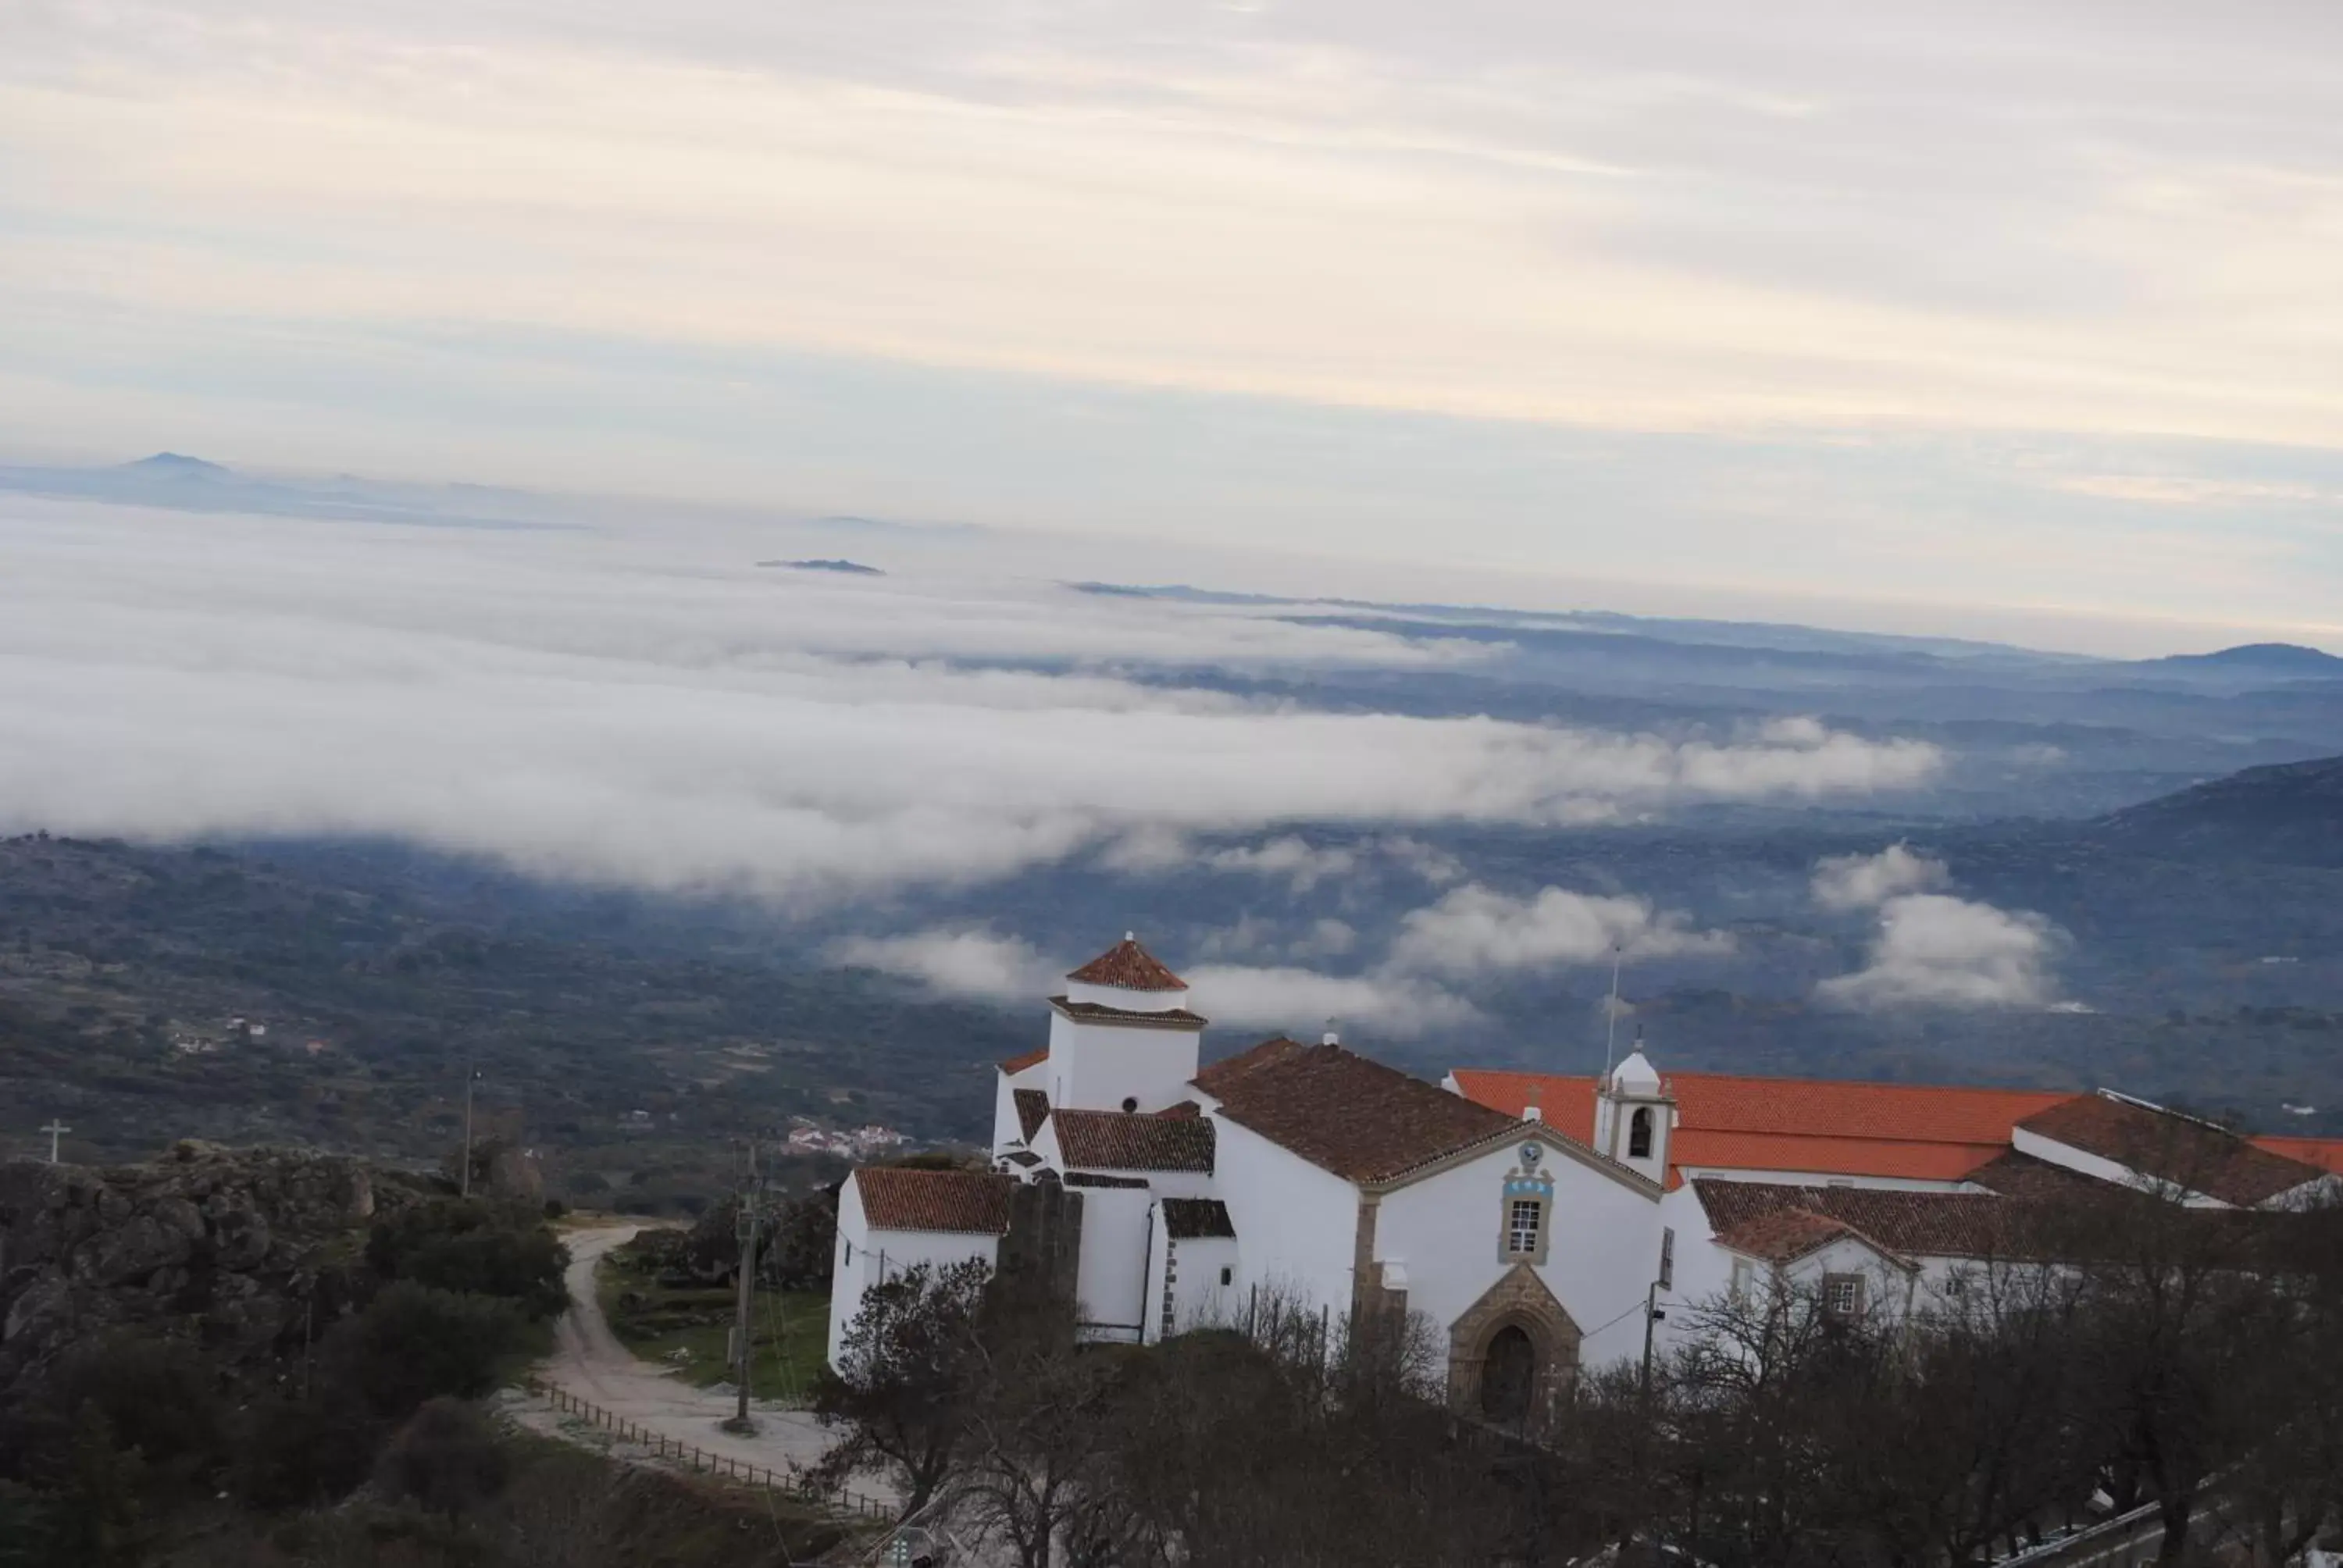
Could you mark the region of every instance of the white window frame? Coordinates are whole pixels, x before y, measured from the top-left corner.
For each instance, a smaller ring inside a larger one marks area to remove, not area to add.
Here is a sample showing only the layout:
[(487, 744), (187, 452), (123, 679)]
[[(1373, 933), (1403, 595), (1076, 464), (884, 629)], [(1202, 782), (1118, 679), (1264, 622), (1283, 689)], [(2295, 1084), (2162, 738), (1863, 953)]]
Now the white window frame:
[(1508, 1201), (1506, 1242), (1507, 1256), (1518, 1259), (1534, 1259), (1540, 1254), (1544, 1237), (1544, 1201), (1534, 1198), (1513, 1197)]

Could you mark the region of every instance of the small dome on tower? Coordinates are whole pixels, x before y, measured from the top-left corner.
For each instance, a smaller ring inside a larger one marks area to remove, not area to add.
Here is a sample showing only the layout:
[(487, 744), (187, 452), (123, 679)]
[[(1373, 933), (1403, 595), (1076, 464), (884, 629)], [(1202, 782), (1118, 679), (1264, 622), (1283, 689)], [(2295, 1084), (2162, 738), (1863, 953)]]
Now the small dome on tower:
[(1642, 1043), (1639, 1039), (1629, 1057), (1620, 1063), (1612, 1075), (1611, 1087), (1614, 1093), (1658, 1095), (1662, 1089), (1662, 1080), (1644, 1054)]

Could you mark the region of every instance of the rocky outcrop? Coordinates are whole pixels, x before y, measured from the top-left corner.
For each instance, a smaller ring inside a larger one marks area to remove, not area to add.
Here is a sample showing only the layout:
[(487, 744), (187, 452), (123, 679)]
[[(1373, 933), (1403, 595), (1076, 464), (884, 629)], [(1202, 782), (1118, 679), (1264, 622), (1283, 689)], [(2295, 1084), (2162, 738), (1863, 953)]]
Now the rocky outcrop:
[(215, 1356), (230, 1367), (261, 1362), (290, 1342), (295, 1350), (313, 1306), (337, 1303), (337, 1282), (359, 1260), (366, 1229), (377, 1213), (416, 1200), (416, 1190), (347, 1157), (273, 1149), (233, 1150), (189, 1141), (158, 1162), (98, 1169), (18, 1161), (0, 1163), (0, 1401), (32, 1379), (68, 1343), (117, 1326), (165, 1327), (197, 1335)]

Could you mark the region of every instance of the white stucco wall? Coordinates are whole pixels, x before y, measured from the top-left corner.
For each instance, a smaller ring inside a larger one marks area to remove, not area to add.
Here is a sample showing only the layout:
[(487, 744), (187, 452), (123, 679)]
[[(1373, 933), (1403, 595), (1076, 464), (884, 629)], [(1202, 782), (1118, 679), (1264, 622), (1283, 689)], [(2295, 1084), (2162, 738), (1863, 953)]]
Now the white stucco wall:
[(1713, 1241), (1714, 1230), (1689, 1181), (1664, 1195), (1660, 1203), (1661, 1223), (1675, 1231), (1674, 1289), (1662, 1294), (1662, 1304), (1674, 1307), (1656, 1327), (1655, 1344), (1664, 1351), (1686, 1337), (1693, 1325), (1693, 1312), (1686, 1310), (1724, 1292), (1730, 1286), (1733, 1254)]
[(1281, 1292), (1296, 1303), (1330, 1308), (1339, 1317), (1350, 1310), (1358, 1196), (1353, 1184), (1315, 1166), (1229, 1120), (1217, 1117), (1216, 1193), (1229, 1208), (1242, 1262), (1231, 1310), (1242, 1313), (1252, 1288)]
[(1911, 1271), (1892, 1264), (1867, 1244), (1848, 1238), (1835, 1241), (1795, 1261), (1780, 1271), (1781, 1282), (1791, 1289), (1807, 1291), (1818, 1289), (1826, 1274), (1856, 1274), (1865, 1280), (1865, 1312), (1890, 1322), (1900, 1321), (1909, 1311), (1922, 1282)]
[(1160, 1110), (1193, 1095), (1187, 1084), (1198, 1069), (1200, 1030), (1153, 1026), (1081, 1023), (1052, 1012), (1046, 1085), (1053, 1106), (1117, 1111), (1126, 1097), (1135, 1099), (1141, 1111)]
[[(1659, 1262), (1661, 1201), (1562, 1152), (1548, 1148), (1539, 1164), (1554, 1181), (1546, 1262), (1537, 1272), (1585, 1335), (1581, 1362), (1590, 1367), (1642, 1352), (1641, 1315), (1618, 1324), (1609, 1321), (1640, 1302)], [(1443, 1335), (1513, 1264), (1502, 1257), (1504, 1176), (1519, 1165), (1519, 1140), (1471, 1161), (1381, 1196), (1376, 1224), (1376, 1261), (1404, 1264), (1411, 1311), (1427, 1314)]]
[(850, 1177), (841, 1187), (838, 1231), (834, 1245), (834, 1269), (828, 1355), (835, 1369), (848, 1328), (860, 1312), (864, 1293), (872, 1286), (921, 1262), (941, 1268), (977, 1258), (992, 1266), (998, 1260), (998, 1238), (990, 1233), (876, 1230), (869, 1226), (856, 1181)]
[(1162, 1311), (1168, 1266), (1173, 1334), (1201, 1328), (1232, 1324), (1242, 1313), (1243, 1290), (1238, 1241), (1226, 1237), (1192, 1237), (1173, 1241), (1167, 1236), (1160, 1209), (1155, 1215), (1149, 1272), (1147, 1337), (1151, 1343), (1162, 1337)]
[(1155, 1195), (1146, 1188), (1069, 1187), (1082, 1196), (1083, 1207), (1076, 1283), (1081, 1322), (1101, 1337), (1121, 1340), (1132, 1339), (1144, 1322), (1151, 1209)]

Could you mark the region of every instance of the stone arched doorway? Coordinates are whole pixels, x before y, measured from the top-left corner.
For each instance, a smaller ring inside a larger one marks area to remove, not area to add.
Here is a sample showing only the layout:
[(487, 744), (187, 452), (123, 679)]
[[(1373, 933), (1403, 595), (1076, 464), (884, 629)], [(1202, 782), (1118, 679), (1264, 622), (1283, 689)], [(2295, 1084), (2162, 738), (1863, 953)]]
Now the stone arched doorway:
[(1480, 1413), (1488, 1420), (1504, 1424), (1515, 1424), (1530, 1415), (1535, 1399), (1539, 1357), (1537, 1348), (1526, 1331), (1518, 1323), (1506, 1323), (1492, 1336), (1482, 1363), (1479, 1399)]
[(1544, 1410), (1569, 1387), (1577, 1371), (1582, 1333), (1573, 1319), (1532, 1268), (1517, 1263), (1454, 1322), (1450, 1330), (1449, 1391), (1452, 1406), (1460, 1412), (1509, 1425)]

